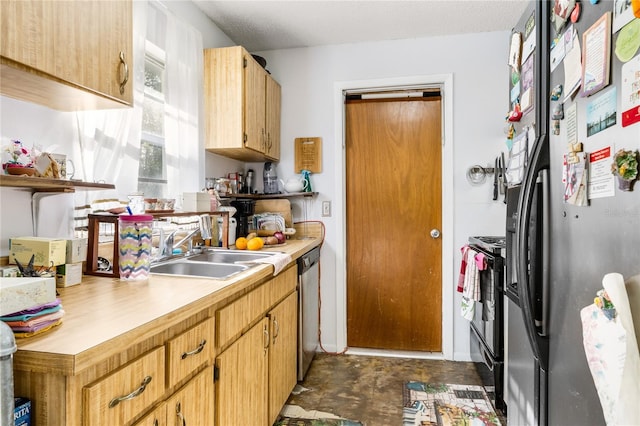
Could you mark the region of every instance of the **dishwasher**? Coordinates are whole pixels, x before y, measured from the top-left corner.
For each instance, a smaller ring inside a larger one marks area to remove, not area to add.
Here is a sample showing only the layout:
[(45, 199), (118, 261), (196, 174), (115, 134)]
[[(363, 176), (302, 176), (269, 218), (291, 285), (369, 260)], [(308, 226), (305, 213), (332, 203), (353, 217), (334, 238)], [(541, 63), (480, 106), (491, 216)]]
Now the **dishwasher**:
[(316, 247), (299, 258), (297, 263), (298, 269), (298, 342), (298, 380), (302, 381), (306, 374), (317, 350), (319, 346), (319, 340), (318, 336), (319, 326), (319, 266), (320, 248)]

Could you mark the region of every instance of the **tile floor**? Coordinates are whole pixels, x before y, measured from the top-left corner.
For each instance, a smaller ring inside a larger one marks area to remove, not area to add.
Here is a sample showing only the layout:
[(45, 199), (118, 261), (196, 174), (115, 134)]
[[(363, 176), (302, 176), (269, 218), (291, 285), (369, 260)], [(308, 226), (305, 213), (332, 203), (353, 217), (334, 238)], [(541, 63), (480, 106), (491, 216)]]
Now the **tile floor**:
[[(475, 368), (473, 363), (433, 360), (356, 355), (339, 355), (317, 354), (303, 382), (299, 383), (286, 404), (299, 406), (308, 411), (315, 410), (332, 414), (347, 419), (360, 421), (367, 426), (402, 425), (402, 391), (404, 382), (411, 380), (439, 383), (482, 385), (482, 381)], [(307, 389), (299, 393), (300, 387)]]

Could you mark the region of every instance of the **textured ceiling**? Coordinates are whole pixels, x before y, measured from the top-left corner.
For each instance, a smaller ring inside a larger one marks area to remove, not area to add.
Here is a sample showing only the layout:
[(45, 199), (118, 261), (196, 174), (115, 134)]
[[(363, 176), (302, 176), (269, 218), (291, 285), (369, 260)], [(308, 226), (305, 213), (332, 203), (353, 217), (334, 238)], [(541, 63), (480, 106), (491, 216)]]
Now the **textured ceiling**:
[(463, 1), (441, 0), (427, 0), (413, 1), (401, 0), (357, 1), (343, 0), (325, 1), (303, 0), (275, 1), (246, 1), (192, 0), (196, 5), (209, 16), (218, 27), (236, 43), (252, 51), (257, 51), (349, 43), (413, 38), (468, 33), (509, 30), (514, 26), (527, 4), (527, 0), (469, 0)]

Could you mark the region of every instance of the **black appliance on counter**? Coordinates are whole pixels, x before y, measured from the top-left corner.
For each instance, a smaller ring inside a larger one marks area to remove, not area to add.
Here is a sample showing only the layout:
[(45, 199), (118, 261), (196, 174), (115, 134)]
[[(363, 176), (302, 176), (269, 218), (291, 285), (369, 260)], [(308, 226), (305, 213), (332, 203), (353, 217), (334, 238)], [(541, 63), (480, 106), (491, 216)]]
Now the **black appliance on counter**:
[(470, 324), (471, 354), (477, 370), (482, 379), (485, 386), (494, 386), (494, 393), (487, 392), (496, 409), (506, 413), (506, 406), (504, 400), (504, 295), (505, 261), (504, 257), (506, 245), (505, 237), (487, 236), (469, 237), (469, 247), (476, 252), (484, 254), (486, 261), (487, 268), (479, 272), (480, 278), (481, 300), (476, 302), (474, 317)]
[(237, 237), (245, 237), (249, 232), (249, 218), (253, 216), (255, 208), (255, 204), (256, 200), (238, 199), (230, 202), (231, 206), (235, 207), (237, 211), (234, 215), (237, 221), (237, 225), (236, 234)]

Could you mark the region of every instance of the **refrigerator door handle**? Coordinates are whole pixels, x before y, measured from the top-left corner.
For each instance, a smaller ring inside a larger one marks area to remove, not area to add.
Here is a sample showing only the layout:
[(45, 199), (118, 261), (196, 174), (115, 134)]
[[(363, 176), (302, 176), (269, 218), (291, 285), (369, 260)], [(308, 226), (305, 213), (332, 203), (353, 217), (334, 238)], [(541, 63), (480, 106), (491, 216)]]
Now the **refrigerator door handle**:
[[(534, 268), (536, 263), (545, 259), (529, 259), (531, 210), (533, 206), (536, 185), (540, 172), (544, 169), (548, 169), (547, 138), (546, 133), (542, 133), (537, 139), (533, 149), (530, 163), (525, 172), (518, 201), (516, 235), (516, 272), (521, 309), (527, 334), (534, 356), (540, 363), (542, 368), (546, 369), (546, 359), (538, 342), (538, 331), (536, 327), (535, 307), (530, 287), (536, 283), (531, 282), (529, 270)], [(538, 217), (534, 226), (540, 226), (542, 218)], [(542, 270), (546, 270), (547, 266), (542, 264)], [(541, 203), (542, 199), (537, 201)]]
[(542, 181), (542, 188), (541, 201), (543, 206), (542, 213), (542, 226), (541, 230), (542, 238), (542, 250), (541, 255), (542, 266), (541, 270), (542, 296), (541, 304), (542, 304), (539, 335), (546, 337), (548, 336), (549, 328), (550, 284), (550, 261), (549, 257), (550, 251), (550, 235), (549, 182), (549, 174), (547, 169), (540, 170), (540, 177)]

